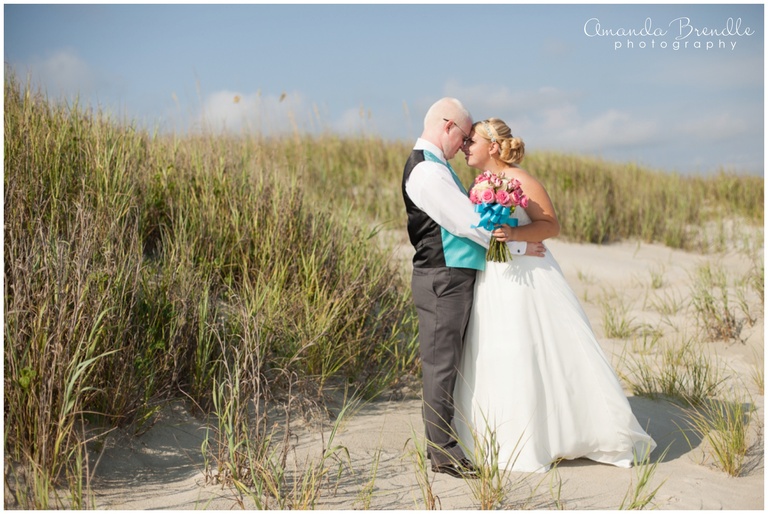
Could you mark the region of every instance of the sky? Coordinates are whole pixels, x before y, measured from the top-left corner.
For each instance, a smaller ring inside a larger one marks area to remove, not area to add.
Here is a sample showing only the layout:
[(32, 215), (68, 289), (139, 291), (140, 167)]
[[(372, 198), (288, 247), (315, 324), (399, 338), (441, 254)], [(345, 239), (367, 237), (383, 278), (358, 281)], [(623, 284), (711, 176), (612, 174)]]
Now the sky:
[(52, 100), (73, 101), (148, 130), (181, 134), (202, 130), (236, 133), (275, 135), (297, 131), (413, 141), (420, 135), (426, 109), (444, 95), (459, 98), (477, 120), (500, 117), (525, 141), (527, 151), (554, 151), (592, 156), (676, 173), (706, 175), (721, 171), (764, 176), (764, 4), (302, 4), (4, 4), (3, 10), (5, 71), (43, 91)]

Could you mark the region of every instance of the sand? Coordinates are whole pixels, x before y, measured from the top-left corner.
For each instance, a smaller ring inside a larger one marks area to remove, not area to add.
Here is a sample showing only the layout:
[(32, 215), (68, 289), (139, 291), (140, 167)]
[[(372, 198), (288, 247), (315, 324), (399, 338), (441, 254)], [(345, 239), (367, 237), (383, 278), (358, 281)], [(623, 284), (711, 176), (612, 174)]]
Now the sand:
[[(741, 477), (731, 477), (716, 467), (707, 442), (690, 435), (687, 442), (681, 431), (687, 417), (679, 407), (665, 400), (626, 395), (637, 418), (659, 444), (651, 459), (658, 462), (648, 490), (659, 489), (649, 507), (670, 510), (764, 509), (764, 396), (755, 376), (763, 374), (764, 321), (762, 300), (751, 289), (746, 302), (756, 323), (743, 325), (739, 342), (696, 342), (727, 370), (726, 388), (755, 408), (749, 432), (749, 450)], [(616, 341), (604, 337), (602, 302), (606, 299), (625, 306), (632, 322), (660, 329), (668, 340), (679, 340), (686, 335), (701, 340), (692, 308), (666, 318), (653, 308), (654, 299), (676, 297), (687, 304), (696, 269), (706, 262), (726, 272), (731, 285), (746, 275), (754, 263), (740, 251), (714, 255), (691, 254), (657, 245), (626, 243), (604, 246), (568, 243), (553, 239), (548, 244), (590, 318), (601, 345), (617, 369), (626, 371), (626, 354), (643, 349), (642, 337)], [(206, 482), (201, 445), (205, 435), (203, 424), (177, 404), (162, 410), (151, 429), (138, 437), (115, 431), (109, 438), (91, 484), (94, 504), (97, 509), (169, 509), (173, 510), (254, 508), (254, 503), (237, 495), (231, 487)], [(316, 509), (425, 510), (424, 487), (420, 487), (413, 455), (413, 437), (420, 438), (423, 431), (418, 390), (399, 398), (382, 400), (362, 405), (342, 423), (333, 443), (346, 448), (350, 458), (340, 479), (320, 490)], [(551, 472), (540, 474), (510, 473), (505, 508), (617, 510), (628, 491), (635, 489), (641, 468), (621, 469), (580, 459), (561, 463)], [(469, 482), (442, 474), (427, 474), (438, 509), (477, 509), (480, 505)], [(331, 421), (297, 426), (289, 461), (306, 470), (307, 459), (316, 459), (330, 432)], [(661, 288), (651, 288), (652, 276), (661, 277)], [(375, 472), (371, 494), (364, 493)], [(739, 318), (744, 317), (734, 303)], [(408, 255), (407, 247), (399, 255)]]

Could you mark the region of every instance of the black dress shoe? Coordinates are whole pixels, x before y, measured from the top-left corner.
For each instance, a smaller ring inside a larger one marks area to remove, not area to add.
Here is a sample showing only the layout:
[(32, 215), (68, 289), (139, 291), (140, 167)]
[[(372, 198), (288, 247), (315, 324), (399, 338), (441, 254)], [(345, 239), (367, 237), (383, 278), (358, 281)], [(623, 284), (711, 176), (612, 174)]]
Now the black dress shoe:
[(449, 463), (437, 465), (433, 464), (431, 470), (435, 473), (444, 473), (456, 478), (478, 478), (479, 474), (477, 468), (466, 459), (463, 459), (456, 463)]

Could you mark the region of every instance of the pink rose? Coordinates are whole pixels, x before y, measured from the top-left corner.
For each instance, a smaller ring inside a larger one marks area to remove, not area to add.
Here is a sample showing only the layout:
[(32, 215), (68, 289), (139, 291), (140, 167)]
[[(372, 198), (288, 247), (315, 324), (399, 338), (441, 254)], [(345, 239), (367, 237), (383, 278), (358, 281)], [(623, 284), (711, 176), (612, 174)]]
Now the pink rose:
[(489, 204), (493, 203), (495, 199), (495, 195), (493, 190), (491, 189), (486, 189), (480, 193), (480, 198), (483, 204), (484, 203)]
[(482, 202), (481, 201), (476, 190), (472, 189), (471, 191), (470, 189), (469, 195), (470, 201), (474, 204), (479, 204)]
[(523, 195), (521, 199), (520, 204), (523, 208), (527, 208), (528, 204), (528, 197), (524, 195)]
[(508, 192), (504, 190), (501, 190), (496, 193), (496, 202), (500, 204), (504, 207), (510, 207), (512, 204), (512, 198)]

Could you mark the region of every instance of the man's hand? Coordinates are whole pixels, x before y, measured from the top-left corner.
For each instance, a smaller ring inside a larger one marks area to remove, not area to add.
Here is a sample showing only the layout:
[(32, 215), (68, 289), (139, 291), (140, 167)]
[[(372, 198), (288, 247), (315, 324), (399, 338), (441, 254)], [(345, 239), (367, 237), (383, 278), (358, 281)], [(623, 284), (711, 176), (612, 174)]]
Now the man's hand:
[(542, 242), (527, 242), (527, 245), (525, 255), (532, 256), (543, 257), (545, 253), (546, 249)]
[[(512, 227), (506, 225), (502, 225), (496, 227), (492, 233), (493, 237), (502, 242), (508, 242), (512, 241), (511, 236)], [(546, 249), (542, 242), (532, 242), (528, 241), (525, 255), (532, 256), (543, 257), (545, 253)]]

